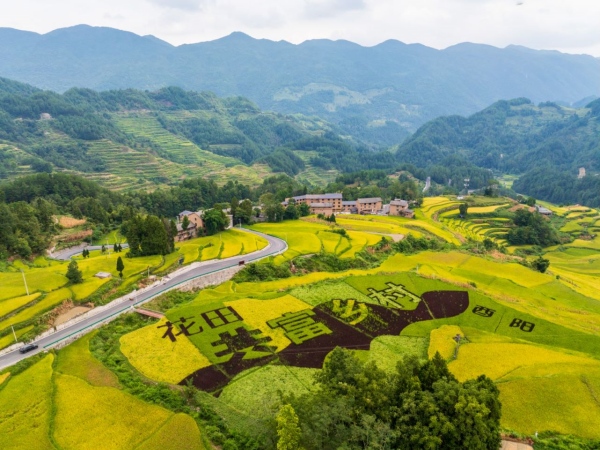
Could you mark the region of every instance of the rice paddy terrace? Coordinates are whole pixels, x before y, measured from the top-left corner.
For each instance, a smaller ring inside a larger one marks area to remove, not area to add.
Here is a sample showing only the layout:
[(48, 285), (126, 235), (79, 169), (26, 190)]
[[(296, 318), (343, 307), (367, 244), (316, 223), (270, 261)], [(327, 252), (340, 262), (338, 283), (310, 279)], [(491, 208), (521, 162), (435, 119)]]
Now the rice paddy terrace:
[[(338, 345), (354, 352), (363, 362), (373, 361), (382, 369), (393, 372), (398, 361), (410, 353), (424, 359), (440, 352), (459, 381), (484, 374), (496, 382), (503, 407), (502, 426), (528, 437), (548, 430), (589, 439), (600, 439), (600, 260), (599, 211), (579, 207), (561, 208), (549, 205), (562, 232), (572, 234), (571, 243), (545, 249), (544, 257), (552, 262), (546, 274), (525, 267), (517, 249), (506, 245), (505, 236), (513, 203), (506, 199), (474, 198), (465, 219), (458, 217), (458, 202), (454, 197), (427, 198), (413, 220), (396, 217), (339, 215), (335, 225), (311, 217), (277, 224), (255, 224), (254, 229), (286, 239), (289, 251), (269, 261), (284, 266), (295, 257), (325, 253), (347, 260), (385, 240), (391, 243), (410, 233), (415, 237), (436, 238), (449, 244), (445, 250), (391, 255), (376, 267), (335, 272), (313, 272), (270, 281), (230, 282), (189, 295), (185, 300), (156, 300), (152, 307), (165, 313), (164, 319), (125, 318), (13, 375), (0, 374), (1, 426), (2, 448), (16, 448), (10, 443), (31, 439), (20, 424), (36, 418), (36, 448), (91, 448), (98, 442), (85, 440), (67, 418), (84, 416), (89, 434), (106, 425), (110, 412), (99, 414), (95, 421), (86, 411), (90, 404), (109, 409), (108, 400), (100, 400), (100, 393), (110, 399), (111, 411), (129, 410), (132, 429), (111, 437), (111, 448), (159, 448), (151, 439), (142, 447), (140, 426), (160, 442), (188, 433), (202, 449), (210, 432), (188, 416), (140, 401), (123, 390), (123, 373), (169, 386), (195, 386), (199, 397), (220, 415), (230, 429), (256, 436), (266, 433), (279, 400), (279, 393), (301, 393), (314, 388), (312, 381), (329, 352)], [(9, 311), (23, 313), (61, 292), (79, 299), (98, 287), (83, 284), (79, 293), (65, 287), (58, 274), (66, 272), (62, 264), (41, 259), (36, 267), (14, 266), (15, 270), (0, 274), (13, 289), (0, 300), (0, 311), (8, 311), (0, 322), (2, 330), (15, 321)], [(230, 235), (225, 246), (203, 241), (181, 244), (176, 257), (184, 256), (185, 263), (248, 251), (260, 245), (239, 240), (239, 236)], [(170, 264), (165, 260), (132, 262), (126, 279), (133, 281), (150, 263), (158, 270)], [(105, 256), (95, 255), (80, 265), (90, 272), (115, 264)], [(36, 274), (30, 298), (19, 288), (20, 268)], [(479, 252), (477, 246), (487, 238), (506, 248), (503, 252)], [(43, 387), (15, 401), (18, 392), (33, 381)], [(101, 353), (110, 338), (111, 357)], [(34, 324), (23, 323), (21, 334)], [(86, 401), (74, 402), (74, 393)]]

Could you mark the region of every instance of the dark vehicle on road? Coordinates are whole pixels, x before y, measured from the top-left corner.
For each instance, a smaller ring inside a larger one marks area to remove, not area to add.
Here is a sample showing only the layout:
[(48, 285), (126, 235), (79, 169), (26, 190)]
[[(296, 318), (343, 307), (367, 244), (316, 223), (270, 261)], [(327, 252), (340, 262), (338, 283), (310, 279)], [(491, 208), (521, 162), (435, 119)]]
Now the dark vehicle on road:
[(29, 344), (19, 349), (19, 351), (22, 355), (23, 354), (27, 353), (38, 348), (38, 345), (34, 344)]

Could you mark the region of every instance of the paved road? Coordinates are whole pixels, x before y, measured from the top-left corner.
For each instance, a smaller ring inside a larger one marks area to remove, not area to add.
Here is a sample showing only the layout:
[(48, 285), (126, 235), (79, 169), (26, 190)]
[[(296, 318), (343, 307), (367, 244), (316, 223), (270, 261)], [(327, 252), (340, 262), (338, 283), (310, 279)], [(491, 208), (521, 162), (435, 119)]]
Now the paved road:
[(250, 262), (285, 251), (288, 245), (282, 240), (256, 231), (244, 230), (261, 236), (268, 240), (271, 245), (264, 249), (249, 255), (243, 255), (221, 260), (217, 260), (181, 274), (177, 275), (177, 272), (172, 273), (166, 281), (156, 287), (136, 296), (134, 301), (116, 304), (80, 322), (76, 323), (49, 336), (40, 339), (34, 342), (39, 348), (24, 355), (17, 350), (0, 357), (0, 369), (13, 365), (27, 357), (54, 347), (62, 341), (87, 329), (91, 331), (93, 325), (100, 323), (108, 322), (127, 310), (131, 309), (133, 305), (139, 305), (166, 291), (174, 289), (183, 283), (191, 279), (238, 265), (240, 261)]
[[(69, 260), (73, 256), (82, 253), (83, 249), (94, 250), (101, 250), (102, 246), (100, 245), (91, 246), (87, 244), (81, 244), (76, 246), (50, 253), (49, 256), (55, 259), (65, 261)], [(112, 252), (113, 248), (113, 244), (104, 246), (107, 250)], [(123, 249), (128, 249), (128, 244), (120, 244)]]

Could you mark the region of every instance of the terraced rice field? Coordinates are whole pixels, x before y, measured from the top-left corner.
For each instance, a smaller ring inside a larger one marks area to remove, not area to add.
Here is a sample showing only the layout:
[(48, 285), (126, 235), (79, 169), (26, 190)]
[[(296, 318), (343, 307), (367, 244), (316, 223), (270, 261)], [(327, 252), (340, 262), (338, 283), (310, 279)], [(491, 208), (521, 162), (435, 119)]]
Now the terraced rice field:
[[(262, 249), (268, 244), (266, 240), (252, 234), (233, 229), (214, 236), (195, 239), (178, 243), (176, 252), (163, 258), (159, 256), (132, 258), (124, 258), (125, 253), (114, 253), (110, 244), (121, 240), (114, 232), (107, 236), (111, 253), (103, 254), (98, 250), (91, 252), (90, 258), (84, 259), (79, 255), (74, 257), (83, 273), (84, 283), (67, 286), (66, 274), (68, 263), (49, 260), (42, 258), (35, 261), (33, 265), (28, 265), (16, 260), (8, 272), (0, 272), (0, 349), (14, 343), (12, 333), (8, 334), (11, 326), (16, 326), (18, 338), (24, 333), (22, 329), (32, 330), (28, 322), (67, 300), (81, 302), (109, 283), (111, 279), (100, 279), (93, 276), (99, 272), (108, 272), (117, 278), (116, 263), (119, 256), (123, 257), (125, 267), (123, 281), (118, 290), (124, 293), (132, 288), (140, 279), (145, 278), (148, 271), (161, 273), (178, 264), (179, 258), (184, 257), (184, 264), (216, 258), (224, 258), (253, 252)], [(26, 295), (21, 269), (26, 277), (30, 294)]]
[(89, 353), (89, 336), (58, 352), (56, 364), (53, 369), (54, 355), (48, 355), (23, 372), (9, 378), (4, 384), (0, 397), (0, 448), (8, 450), (33, 449), (54, 450), (56, 442), (63, 449), (83, 450), (100, 448), (105, 449), (124, 450), (136, 448), (149, 449), (170, 449), (181, 448), (197, 450), (204, 449), (197, 424), (189, 415), (175, 414), (161, 407), (148, 404), (120, 390), (115, 376)]
[[(496, 262), (458, 252), (440, 253), (426, 252), (410, 256), (396, 255), (377, 269), (331, 274), (313, 274), (270, 282), (237, 284), (229, 282), (217, 288), (203, 291), (191, 302), (166, 312), (172, 323), (180, 317), (190, 317), (196, 325), (212, 331), (210, 323), (218, 327), (213, 332), (189, 335), (190, 341), (211, 364), (196, 371), (197, 378), (190, 378), (202, 389), (216, 389), (222, 393), (216, 402), (223, 409), (232, 408), (244, 414), (271, 410), (277, 403), (277, 392), (298, 393), (311, 388), (310, 377), (320, 366), (303, 361), (302, 342), (292, 340), (294, 335), (275, 325), (280, 318), (300, 313), (326, 324), (333, 333), (307, 338), (307, 357), (316, 358), (320, 344), (329, 352), (339, 331), (327, 317), (336, 317), (358, 330), (376, 330), (380, 319), (366, 323), (371, 314), (382, 314), (381, 305), (398, 309), (403, 314), (416, 314), (424, 300), (434, 312), (436, 300), (429, 300), (427, 291), (467, 294), (468, 302), (457, 314), (450, 313), (450, 293), (443, 313), (434, 320), (416, 320), (395, 333), (373, 334), (364, 348), (346, 336), (340, 345), (350, 346), (363, 361), (374, 361), (388, 370), (394, 370), (394, 363), (408, 353), (424, 358), (438, 351), (450, 362), (450, 368), (461, 381), (484, 373), (496, 380), (505, 412), (502, 425), (526, 433), (554, 428), (567, 400), (555, 400), (558, 395), (578, 401), (566, 409), (574, 416), (561, 424), (559, 431), (597, 438), (600, 415), (593, 407), (594, 398), (587, 387), (600, 383), (600, 336), (600, 303), (570, 289), (550, 275), (540, 274), (517, 264)], [(141, 329), (156, 336), (139, 340), (140, 351), (151, 354), (172, 343), (154, 326)], [(244, 351), (244, 363), (232, 362), (231, 346), (248, 346), (246, 331), (260, 340), (253, 349)], [(573, 249), (568, 257), (590, 259), (590, 253)], [(552, 395), (549, 380), (565, 381)], [(228, 380), (216, 377), (221, 371), (228, 374)], [(458, 350), (454, 337), (462, 335)], [(413, 294), (422, 299), (415, 303), (410, 299)], [(467, 283), (477, 282), (477, 291)]]

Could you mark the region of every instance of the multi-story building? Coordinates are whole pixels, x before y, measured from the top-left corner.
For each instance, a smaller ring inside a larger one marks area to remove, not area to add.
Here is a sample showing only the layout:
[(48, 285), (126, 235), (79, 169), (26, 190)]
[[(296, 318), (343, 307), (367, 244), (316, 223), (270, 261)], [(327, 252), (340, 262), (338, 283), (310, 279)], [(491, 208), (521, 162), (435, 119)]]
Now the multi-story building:
[(409, 204), (406, 200), (397, 199), (390, 201), (389, 210), (389, 215), (400, 216), (410, 218), (414, 217), (414, 212), (409, 208)]
[[(303, 203), (307, 204), (310, 206), (313, 204), (331, 204), (331, 208), (333, 209), (333, 212), (342, 212), (342, 193), (328, 193), (326, 194), (307, 194), (305, 195), (292, 197), (297, 205)], [(286, 199), (286, 202), (288, 202), (292, 199)]]
[(355, 201), (342, 201), (342, 212), (350, 213), (352, 214), (356, 214), (358, 213), (357, 202)]
[(359, 198), (356, 203), (357, 203), (358, 214), (377, 214), (382, 208), (382, 199), (378, 197), (374, 198)]
[(335, 213), (332, 203), (311, 203), (310, 206), (310, 210), (311, 214), (322, 214), (326, 216), (330, 216)]

